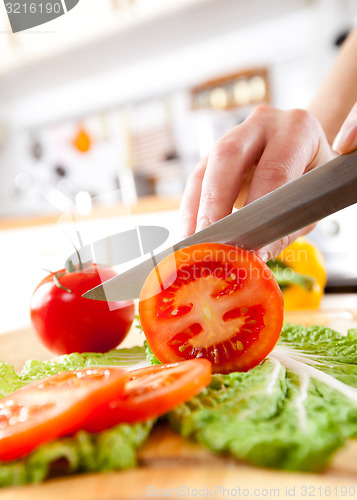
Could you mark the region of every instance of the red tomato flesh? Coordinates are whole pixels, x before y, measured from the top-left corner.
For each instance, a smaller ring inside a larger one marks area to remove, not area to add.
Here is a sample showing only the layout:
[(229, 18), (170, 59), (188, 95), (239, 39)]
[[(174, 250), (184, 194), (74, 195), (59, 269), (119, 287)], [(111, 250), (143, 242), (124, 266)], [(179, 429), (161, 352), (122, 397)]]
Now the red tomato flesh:
[(282, 294), (270, 270), (264, 262), (253, 253), (232, 246), (220, 244), (200, 244), (182, 249), (162, 260), (150, 274), (145, 282), (140, 296), (139, 309), (140, 320), (147, 340), (153, 352), (161, 362), (166, 363), (196, 358), (205, 358), (212, 362), (212, 372), (246, 371), (260, 363), (274, 347), (280, 335), (284, 315)]
[(188, 361), (171, 364), (154, 366), (129, 372), (129, 378), (122, 393), (118, 398), (95, 409), (83, 427), (90, 432), (98, 432), (123, 422), (137, 422), (160, 416), (199, 393), (205, 387), (211, 382), (211, 363), (204, 359), (195, 359)]
[(127, 372), (119, 368), (96, 367), (68, 372), (60, 373), (32, 383), (16, 391), (12, 394), (0, 400), (0, 461), (8, 461), (18, 459), (33, 451), (39, 445), (78, 430), (83, 422), (96, 406), (107, 403), (112, 400), (122, 391), (127, 378)]
[(31, 299), (31, 318), (34, 328), (43, 344), (51, 351), (57, 354), (68, 354), (74, 352), (105, 352), (118, 346), (124, 339), (128, 333), (132, 324), (135, 313), (133, 301), (117, 302), (96, 301), (83, 298), (83, 293), (116, 275), (114, 271), (95, 264), (87, 264), (83, 269), (73, 272), (68, 272), (64, 269), (48, 276), (38, 285)]

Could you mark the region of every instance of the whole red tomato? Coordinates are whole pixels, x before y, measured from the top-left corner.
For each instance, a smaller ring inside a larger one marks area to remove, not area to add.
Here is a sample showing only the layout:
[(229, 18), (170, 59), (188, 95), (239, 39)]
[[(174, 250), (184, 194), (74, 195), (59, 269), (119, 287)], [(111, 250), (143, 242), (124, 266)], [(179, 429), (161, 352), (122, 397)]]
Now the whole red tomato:
[(105, 269), (95, 264), (90, 263), (73, 272), (68, 272), (64, 269), (50, 275), (42, 280), (34, 292), (30, 304), (32, 324), (44, 345), (50, 350), (58, 354), (66, 354), (74, 352), (105, 352), (119, 345), (127, 334), (132, 324), (134, 317), (134, 301), (116, 302), (109, 302), (86, 299), (82, 297), (83, 293), (116, 275), (112, 269)]

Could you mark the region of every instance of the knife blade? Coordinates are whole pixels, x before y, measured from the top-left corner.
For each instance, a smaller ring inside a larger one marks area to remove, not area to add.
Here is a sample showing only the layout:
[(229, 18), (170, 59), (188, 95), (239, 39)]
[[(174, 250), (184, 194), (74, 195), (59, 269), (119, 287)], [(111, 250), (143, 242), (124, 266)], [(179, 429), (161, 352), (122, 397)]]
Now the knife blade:
[(194, 244), (211, 242), (235, 245), (248, 250), (256, 250), (298, 230), (303, 228), (357, 202), (357, 151), (347, 154), (341, 155), (286, 184), (204, 229), (194, 234), (157, 254), (152, 253), (150, 258), (121, 274), (86, 292), (83, 297), (96, 300), (118, 301), (132, 299), (139, 297), (142, 286), (149, 273), (161, 260), (177, 250)]

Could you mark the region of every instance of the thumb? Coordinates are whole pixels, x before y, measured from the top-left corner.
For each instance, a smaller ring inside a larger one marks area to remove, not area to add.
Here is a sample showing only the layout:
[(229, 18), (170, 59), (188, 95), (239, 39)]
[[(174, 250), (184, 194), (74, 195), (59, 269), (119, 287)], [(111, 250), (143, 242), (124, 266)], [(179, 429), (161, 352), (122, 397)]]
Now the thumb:
[(348, 153), (356, 149), (357, 149), (357, 102), (356, 102), (346, 119), (338, 133), (334, 141), (333, 146), (334, 150), (341, 154)]

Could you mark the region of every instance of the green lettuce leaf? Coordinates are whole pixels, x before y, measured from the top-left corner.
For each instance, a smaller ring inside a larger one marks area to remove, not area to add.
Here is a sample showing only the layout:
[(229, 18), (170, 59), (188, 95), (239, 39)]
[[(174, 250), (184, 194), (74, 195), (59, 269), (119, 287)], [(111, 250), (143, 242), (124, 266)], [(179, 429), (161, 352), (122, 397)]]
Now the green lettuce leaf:
[(123, 349), (114, 349), (105, 353), (74, 353), (67, 355), (60, 356), (58, 361), (45, 361), (29, 360), (25, 365), (20, 375), (20, 379), (25, 383), (58, 373), (62, 371), (66, 371), (84, 368), (90, 366), (102, 365), (107, 366), (128, 366), (139, 365), (146, 361), (146, 352), (144, 346), (135, 346), (135, 347)]
[(24, 385), (24, 383), (16, 373), (13, 366), (2, 361), (0, 361), (0, 398), (1, 398), (10, 394)]
[[(98, 434), (91, 434), (84, 431), (77, 432), (74, 436), (62, 438), (43, 445), (39, 447), (23, 459), (7, 463), (0, 463), (0, 486), (9, 486), (40, 482), (53, 475), (81, 472), (104, 471), (122, 469), (136, 466), (136, 452), (146, 440), (156, 420), (151, 420), (140, 424), (121, 424)], [(124, 366), (141, 364), (146, 360), (145, 347), (135, 347), (131, 349), (112, 350), (104, 354), (95, 353), (73, 354), (61, 356), (59, 361), (41, 361), (31, 360), (27, 362), (21, 373), (17, 375), (13, 367), (0, 361), (0, 397), (5, 396), (32, 381), (64, 371), (79, 369), (88, 366), (101, 365), (105, 366), (114, 365)]]
[(171, 425), (185, 437), (192, 437), (213, 451), (225, 453), (259, 466), (291, 470), (316, 471), (324, 469), (330, 461), (333, 453), (345, 443), (348, 438), (357, 437), (357, 332), (351, 329), (346, 337), (328, 328), (318, 326), (306, 328), (300, 325), (285, 325), (278, 345), (265, 362), (246, 373), (232, 373), (228, 375), (214, 375), (210, 386), (188, 402), (180, 406), (169, 414)]
[(146, 350), (146, 357), (150, 365), (157, 365), (162, 364), (154, 354), (147, 341), (145, 341), (144, 344), (144, 346)]
[(122, 424), (97, 434), (91, 434), (84, 431), (77, 432), (74, 436), (59, 439), (39, 447), (26, 458), (12, 462), (0, 464), (0, 486), (10, 486), (41, 482), (51, 476), (87, 472), (116, 470), (129, 468), (137, 466), (136, 452), (148, 437), (154, 422), (153, 420), (144, 423), (132, 425)]

